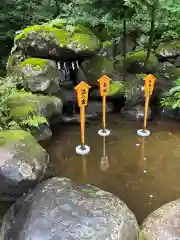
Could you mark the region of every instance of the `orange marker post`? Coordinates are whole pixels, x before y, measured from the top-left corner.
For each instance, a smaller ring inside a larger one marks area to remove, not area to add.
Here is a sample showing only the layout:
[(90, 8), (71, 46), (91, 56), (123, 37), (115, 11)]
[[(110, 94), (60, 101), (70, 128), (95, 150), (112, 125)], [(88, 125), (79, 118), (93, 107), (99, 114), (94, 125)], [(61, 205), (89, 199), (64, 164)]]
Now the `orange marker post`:
[(140, 136), (149, 136), (151, 132), (146, 129), (147, 125), (147, 120), (149, 104), (150, 96), (152, 95), (154, 88), (154, 86), (156, 78), (151, 74), (150, 74), (144, 79), (145, 83), (144, 85), (145, 97), (145, 103), (144, 118), (144, 122), (142, 131), (141, 129), (137, 131), (137, 134)]
[(98, 80), (100, 85), (100, 94), (102, 98), (102, 123), (103, 129), (99, 130), (98, 133), (101, 136), (108, 136), (110, 133), (110, 131), (106, 129), (106, 98), (109, 92), (110, 84), (110, 78), (107, 76), (105, 75), (103, 76)]
[(80, 115), (81, 133), (81, 145), (76, 147), (76, 153), (81, 155), (85, 155), (89, 153), (90, 151), (90, 147), (86, 145), (85, 144), (85, 108), (88, 104), (88, 95), (90, 86), (86, 83), (82, 81), (75, 87), (77, 94), (78, 105), (80, 109)]

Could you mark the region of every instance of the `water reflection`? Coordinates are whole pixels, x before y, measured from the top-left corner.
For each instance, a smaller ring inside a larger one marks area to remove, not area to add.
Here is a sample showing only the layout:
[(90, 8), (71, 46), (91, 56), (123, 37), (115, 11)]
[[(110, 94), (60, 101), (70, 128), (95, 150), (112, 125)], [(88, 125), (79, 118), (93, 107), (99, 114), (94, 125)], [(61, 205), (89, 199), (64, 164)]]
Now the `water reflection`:
[(106, 157), (106, 138), (105, 136), (101, 138), (103, 139), (102, 143), (103, 141), (102, 148), (102, 155), (100, 163), (100, 170), (104, 172), (108, 170), (110, 166), (109, 164), (109, 160), (107, 155)]
[(147, 173), (147, 159), (145, 151), (145, 138), (147, 137), (141, 137), (141, 144), (140, 148), (141, 152), (140, 155), (140, 165), (142, 169), (143, 172), (146, 173)]
[(86, 181), (87, 179), (87, 156), (82, 156), (82, 170), (83, 180)]

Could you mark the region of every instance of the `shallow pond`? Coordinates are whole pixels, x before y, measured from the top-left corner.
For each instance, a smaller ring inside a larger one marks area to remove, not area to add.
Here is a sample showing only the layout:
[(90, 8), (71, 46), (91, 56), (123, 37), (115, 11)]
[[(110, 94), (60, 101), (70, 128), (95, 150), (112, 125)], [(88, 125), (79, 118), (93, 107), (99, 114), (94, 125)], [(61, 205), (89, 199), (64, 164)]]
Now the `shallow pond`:
[(80, 126), (66, 126), (55, 130), (53, 138), (47, 148), (51, 159), (51, 163), (54, 167), (56, 171), (56, 175), (70, 178), (79, 183), (88, 183), (99, 187), (114, 194), (123, 200), (135, 214), (140, 223), (151, 212), (163, 204), (180, 197), (180, 137), (179, 122), (157, 120), (148, 123), (148, 127), (151, 131), (151, 136), (145, 138), (137, 136), (136, 131), (143, 126), (141, 122), (128, 122), (121, 119), (119, 115), (113, 114), (109, 114), (107, 118), (108, 127), (111, 131), (111, 135), (105, 139), (97, 135), (97, 131), (101, 128), (101, 120), (86, 125), (86, 143), (91, 147), (91, 151), (88, 156), (84, 157), (78, 156), (75, 152), (75, 148), (80, 142)]

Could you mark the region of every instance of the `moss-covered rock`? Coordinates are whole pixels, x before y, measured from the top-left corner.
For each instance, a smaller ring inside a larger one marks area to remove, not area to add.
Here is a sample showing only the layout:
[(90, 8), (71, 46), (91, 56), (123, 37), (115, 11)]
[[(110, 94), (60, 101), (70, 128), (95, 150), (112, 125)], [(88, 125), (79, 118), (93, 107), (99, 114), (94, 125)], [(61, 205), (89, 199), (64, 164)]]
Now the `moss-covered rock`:
[(179, 68), (172, 64), (168, 62), (162, 62), (164, 63), (160, 63), (158, 64), (157, 75), (166, 79), (167, 80), (168, 80), (172, 81), (178, 79), (176, 78), (180, 78), (180, 68)]
[[(82, 64), (82, 70), (79, 70), (78, 75), (78, 80), (83, 81), (84, 79), (84, 77), (86, 77), (86, 79), (92, 87), (93, 86), (99, 85), (97, 81), (103, 75), (107, 75), (110, 77), (112, 77), (114, 70), (113, 66), (113, 62), (107, 58), (102, 56), (96, 56), (94, 57), (93, 57), (89, 60), (84, 61)], [(83, 69), (83, 74), (82, 72)], [(85, 76), (84, 75), (85, 73)]]
[(174, 40), (160, 43), (157, 49), (156, 50), (156, 55), (161, 58), (168, 58), (172, 57), (173, 58), (179, 56), (180, 56), (180, 39), (178, 40)]
[(36, 141), (31, 135), (31, 134), (25, 131), (21, 130), (9, 130), (5, 131), (0, 131), (0, 160), (1, 158), (0, 165), (0, 178), (1, 182), (0, 191), (0, 195), (3, 193), (10, 195), (18, 195), (23, 193), (28, 192), (29, 188), (34, 187), (37, 183), (42, 177), (46, 169), (47, 165), (49, 161), (49, 157), (47, 153)]
[(110, 86), (108, 96), (113, 96), (120, 95), (124, 94), (125, 89), (124, 87), (124, 83), (119, 81), (112, 81), (110, 84)]
[(130, 73), (153, 73), (156, 69), (158, 62), (157, 58), (156, 57), (152, 52), (151, 54), (148, 62), (145, 67), (145, 61), (147, 53), (146, 52), (142, 50), (143, 51), (139, 51), (132, 53), (127, 54), (125, 62), (125, 66), (126, 70)]
[(73, 59), (79, 57), (91, 56), (95, 54), (101, 47), (101, 43), (99, 39), (88, 29), (80, 25), (75, 26), (62, 23), (60, 20), (55, 20), (49, 22), (42, 25), (36, 25), (26, 28), (19, 33), (15, 38), (15, 43), (18, 47), (31, 56), (36, 57), (48, 57), (52, 59), (56, 59), (64, 61), (69, 59)]
[(112, 41), (106, 41), (102, 43), (102, 47), (100, 51), (98, 53), (99, 56), (104, 56), (105, 57), (112, 58), (113, 54), (113, 46), (114, 48), (113, 43)]
[(32, 92), (40, 92), (45, 93), (49, 95), (51, 95), (59, 91), (60, 74), (57, 68), (56, 62), (52, 60), (43, 59), (39, 58), (28, 58), (20, 64), (22, 74), (23, 78), (23, 84), (25, 89)]
[(20, 51), (16, 51), (10, 55), (9, 55), (7, 63), (7, 75), (13, 74), (18, 72), (20, 68), (20, 63), (24, 61), (26, 57), (25, 56), (23, 52), (24, 51), (18, 50)]
[(21, 85), (23, 83), (23, 79), (22, 72), (20, 65), (26, 58), (26, 57), (22, 50), (17, 50), (19, 51), (14, 51), (8, 58), (6, 67), (7, 71), (7, 76), (11, 78), (14, 84)]
[(12, 115), (15, 120), (19, 119), (23, 119), (29, 116), (35, 114), (33, 115), (41, 116), (45, 117), (49, 119), (55, 114), (61, 115), (63, 106), (62, 102), (59, 98), (50, 96), (36, 95), (31, 93), (25, 92), (13, 92), (9, 97), (7, 101), (7, 106), (11, 109)]
[[(27, 119), (29, 117), (33, 118), (33, 116), (42, 117), (46, 118), (49, 122), (53, 121), (55, 119), (60, 119), (60, 118), (62, 111), (62, 106), (63, 108), (62, 102), (59, 98), (55, 97), (46, 96), (40, 95), (36, 95), (31, 93), (23, 92), (13, 92), (9, 97), (7, 101), (7, 104), (11, 111), (12, 116), (14, 120), (22, 125)], [(52, 132), (49, 128), (48, 124), (40, 121), (37, 126), (32, 124), (32, 127), (30, 124), (29, 128), (32, 134), (38, 141), (48, 139), (52, 136)], [(39, 119), (35, 120), (36, 121)]]

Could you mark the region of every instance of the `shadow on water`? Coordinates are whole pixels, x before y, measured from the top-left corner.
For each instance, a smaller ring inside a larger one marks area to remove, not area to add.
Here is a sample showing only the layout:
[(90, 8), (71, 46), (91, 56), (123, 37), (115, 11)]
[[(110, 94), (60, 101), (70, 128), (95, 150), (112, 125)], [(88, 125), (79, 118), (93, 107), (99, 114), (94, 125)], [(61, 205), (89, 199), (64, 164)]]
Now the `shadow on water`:
[(79, 183), (88, 183), (99, 187), (114, 194), (122, 199), (132, 210), (135, 213), (139, 223), (151, 212), (163, 204), (180, 197), (180, 160), (180, 134), (178, 122), (162, 122), (157, 120), (149, 123), (148, 126), (152, 133), (150, 137), (145, 138), (137, 136), (136, 131), (141, 127), (141, 123), (123, 121), (118, 115), (108, 115), (108, 125), (111, 130), (111, 135), (105, 138), (100, 137), (97, 133), (101, 126), (99, 121), (93, 124), (87, 125), (86, 134), (86, 143), (91, 147), (91, 151), (89, 155), (85, 157), (78, 156), (75, 152), (75, 147), (80, 144), (80, 135), (79, 126), (68, 126), (61, 129), (55, 133), (47, 149), (50, 155), (52, 163), (56, 171), (56, 175), (64, 177), (68, 177)]

